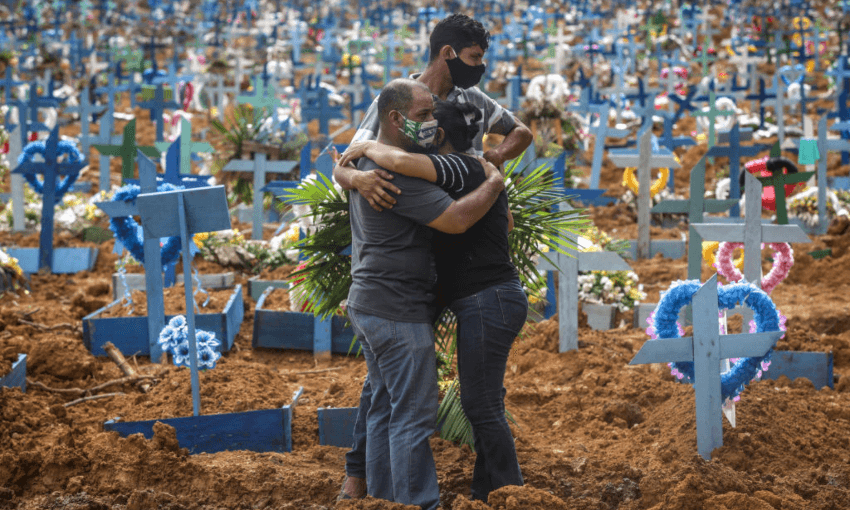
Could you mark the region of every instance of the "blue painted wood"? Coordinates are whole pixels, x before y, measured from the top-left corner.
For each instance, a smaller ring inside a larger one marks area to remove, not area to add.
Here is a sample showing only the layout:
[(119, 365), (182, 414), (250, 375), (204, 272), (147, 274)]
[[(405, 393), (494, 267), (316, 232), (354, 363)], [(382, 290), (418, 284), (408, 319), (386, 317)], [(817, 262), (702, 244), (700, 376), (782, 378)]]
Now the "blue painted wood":
[[(94, 356), (107, 356), (102, 347), (109, 340), (125, 355), (139, 354), (145, 356), (149, 356), (147, 317), (98, 317), (107, 310), (121, 305), (121, 301), (117, 300), (83, 318), (83, 344)], [(222, 312), (201, 314), (196, 315), (197, 328), (212, 332), (222, 344), (219, 349), (222, 353), (232, 349), (235, 337), (244, 318), (244, 305), (241, 288), (241, 284), (237, 284), (228, 302)], [(164, 322), (168, 322), (175, 315), (167, 315)]]
[(258, 301), (265, 290), (270, 287), (285, 289), (289, 289), (289, 282), (285, 280), (263, 280), (259, 279), (259, 276), (254, 276), (248, 280), (248, 294), (255, 302)]
[(230, 228), (231, 223), (226, 205), (226, 198), (224, 186), (214, 186), (201, 188), (144, 194), (138, 196), (136, 202), (142, 222), (145, 237), (153, 237), (160, 238), (180, 235), (178, 196), (182, 197), (185, 202), (185, 210), (192, 211), (187, 220), (188, 235), (192, 235), (199, 232), (211, 232)]
[(26, 393), (26, 368), (27, 354), (19, 354), (18, 360), (14, 362), (10, 371), (4, 376), (0, 378), (0, 387), (15, 388), (15, 387), (20, 388), (22, 392)]
[[(45, 150), (43, 156), (44, 162), (36, 162), (31, 160), (22, 162), (13, 170), (13, 174), (30, 175), (43, 175), (43, 182), (41, 226), (39, 239), (38, 258), (38, 270), (45, 269), (52, 270), (53, 252), (54, 214), (55, 214), (57, 177), (76, 174), (88, 164), (86, 160), (75, 163), (67, 161), (60, 162), (58, 154), (59, 133), (57, 125), (51, 132), (45, 143)], [(31, 96), (35, 95), (34, 87), (31, 91)]]
[[(311, 351), (315, 349), (316, 322), (322, 322), (311, 313), (289, 312), (264, 309), (265, 299), (275, 288), (268, 288), (263, 292), (255, 308), (252, 346), (279, 349), (290, 349)], [(333, 316), (330, 321), (330, 352), (340, 354), (357, 353), (360, 349), (359, 341), (352, 344), (354, 333), (351, 327), (346, 325), (346, 318), (338, 316)], [(327, 348), (327, 335), (321, 348)]]
[(293, 409), (297, 401), (297, 396), (293, 403), (278, 409), (254, 411), (131, 422), (109, 421), (104, 424), (104, 431), (114, 431), (125, 437), (138, 433), (150, 440), (153, 436), (153, 424), (160, 422), (174, 427), (180, 447), (188, 449), (190, 454), (243, 450), (259, 452), (292, 452), (292, 425)]
[(824, 387), (834, 388), (833, 359), (833, 353), (816, 352), (774, 351), (771, 357), (771, 363), (769, 369), (763, 375), (763, 379), (775, 380), (784, 375), (793, 381), (801, 377), (809, 379), (818, 390)]
[(353, 432), (357, 416), (358, 407), (351, 407), (347, 408), (317, 408), (318, 419), (319, 439), (319, 445), (335, 446), (346, 448), (350, 448), (353, 443)]
[[(98, 248), (54, 248), (52, 256), (52, 274), (69, 274), (92, 270), (96, 262), (98, 253)], [(17, 258), (22, 269), (26, 273), (30, 274), (39, 272), (39, 250), (35, 248), (7, 248), (7, 253), (11, 256)]]

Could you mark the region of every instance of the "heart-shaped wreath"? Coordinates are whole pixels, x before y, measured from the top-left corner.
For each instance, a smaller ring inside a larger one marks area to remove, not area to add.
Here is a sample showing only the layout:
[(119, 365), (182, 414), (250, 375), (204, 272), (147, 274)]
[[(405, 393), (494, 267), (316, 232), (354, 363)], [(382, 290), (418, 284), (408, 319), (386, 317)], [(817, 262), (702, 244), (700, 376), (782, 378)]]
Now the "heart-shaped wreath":
[[(739, 303), (746, 304), (754, 313), (755, 332), (782, 331), (780, 314), (771, 299), (763, 290), (745, 282), (718, 287), (718, 306), (722, 309), (732, 309)], [(675, 282), (661, 299), (654, 312), (647, 333), (653, 338), (680, 338), (684, 333), (677, 321), (680, 309), (689, 304), (702, 284), (696, 280)], [(760, 377), (762, 372), (768, 370), (772, 348), (762, 357), (742, 358), (735, 360), (729, 371), (721, 375), (721, 394), (724, 399), (736, 399), (750, 381)], [(694, 382), (694, 362), (676, 362), (669, 364), (673, 372), (678, 378), (690, 383)]]
[[(117, 241), (123, 245), (139, 263), (144, 264), (144, 251), (142, 227), (130, 216), (123, 216), (110, 218), (110, 228), (113, 232)], [(181, 250), (181, 239), (178, 235), (168, 238), (161, 248), (161, 264), (166, 266), (176, 262)], [(137, 198), (141, 191), (138, 185), (131, 184), (118, 189), (111, 200), (118, 201), (132, 202)], [(183, 189), (183, 186), (176, 186), (164, 182), (157, 187), (158, 192)]]
[[(60, 140), (57, 145), (57, 156), (68, 155), (67, 163), (78, 163), (83, 161), (84, 159), (82, 154), (73, 142), (66, 140)], [(20, 165), (26, 162), (31, 162), (36, 154), (41, 154), (43, 157), (46, 153), (46, 143), (42, 141), (34, 141), (26, 145), (18, 157), (17, 163)], [(76, 181), (79, 175), (79, 171), (67, 174), (57, 185), (55, 195), (55, 203), (60, 203), (64, 195)], [(24, 174), (25, 179), (36, 192), (43, 195), (44, 191), (44, 183), (33, 174)]]
[[(783, 280), (787, 277), (794, 262), (793, 251), (789, 243), (770, 243), (769, 247), (774, 250), (774, 263), (769, 273), (762, 278), (762, 288), (768, 295)], [(743, 243), (725, 242), (719, 244), (717, 255), (717, 265), (718, 273), (727, 278), (727, 280), (735, 282), (743, 279), (743, 274), (731, 262), (733, 253), (735, 249), (743, 247)]]

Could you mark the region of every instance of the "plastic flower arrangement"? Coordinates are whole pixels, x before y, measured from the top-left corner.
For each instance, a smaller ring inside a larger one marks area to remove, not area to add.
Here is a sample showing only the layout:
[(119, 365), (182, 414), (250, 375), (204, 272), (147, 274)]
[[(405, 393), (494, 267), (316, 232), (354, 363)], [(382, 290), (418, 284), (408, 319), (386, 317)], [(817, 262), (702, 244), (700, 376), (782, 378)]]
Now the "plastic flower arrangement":
[[(578, 275), (578, 299), (585, 302), (600, 304), (611, 304), (617, 306), (619, 311), (623, 312), (633, 309), (646, 295), (636, 273), (632, 271), (592, 271)], [(614, 240), (602, 231), (593, 226), (579, 241), (580, 250), (584, 252), (603, 251), (613, 251), (621, 253), (625, 247), (623, 241)]]
[(9, 255), (0, 248), (0, 294), (8, 290), (13, 291), (26, 286), (26, 279), (17, 259)]
[[(808, 188), (796, 194), (788, 199), (787, 208), (788, 215), (799, 218), (803, 223), (809, 227), (817, 226), (819, 221), (818, 214), (817, 188)], [(831, 218), (836, 216), (837, 212), (843, 209), (837, 195), (828, 189), (826, 209), (827, 221)]]
[[(174, 365), (178, 366), (191, 367), (190, 348), (188, 338), (188, 326), (184, 315), (179, 315), (172, 318), (160, 333), (158, 341), (164, 352), (171, 353)], [(198, 363), (198, 367), (202, 369), (214, 369), (217, 361), (222, 355), (215, 350), (221, 344), (216, 338), (214, 333), (202, 330), (196, 330), (196, 336)]]
[[(24, 211), (25, 229), (34, 229), (39, 225), (41, 217), (41, 196), (28, 186), (24, 186)], [(13, 199), (5, 204), (5, 208), (0, 213), (0, 231), (10, 231), (13, 226)]]

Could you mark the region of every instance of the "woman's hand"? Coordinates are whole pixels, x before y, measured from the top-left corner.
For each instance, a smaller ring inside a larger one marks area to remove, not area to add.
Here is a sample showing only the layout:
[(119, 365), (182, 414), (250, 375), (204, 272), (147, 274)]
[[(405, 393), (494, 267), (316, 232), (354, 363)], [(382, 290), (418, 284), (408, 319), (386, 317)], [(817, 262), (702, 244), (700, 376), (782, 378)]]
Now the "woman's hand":
[(355, 160), (365, 156), (367, 149), (374, 148), (377, 142), (369, 140), (365, 141), (353, 142), (342, 154), (337, 162), (338, 166), (347, 166)]

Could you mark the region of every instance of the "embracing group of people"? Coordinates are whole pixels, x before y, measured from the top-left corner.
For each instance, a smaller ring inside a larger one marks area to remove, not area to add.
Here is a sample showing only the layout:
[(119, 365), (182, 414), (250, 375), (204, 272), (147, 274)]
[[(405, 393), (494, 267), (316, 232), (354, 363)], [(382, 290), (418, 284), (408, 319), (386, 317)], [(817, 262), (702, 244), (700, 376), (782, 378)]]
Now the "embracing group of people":
[[(503, 486), (524, 484), (513, 439), (505, 414), (503, 381), (509, 350), (527, 318), (528, 302), (510, 255), (508, 235), (513, 226), (501, 168), (506, 161), (520, 155), (533, 140), (529, 129), (476, 86), (486, 70), (482, 60), (491, 36), (478, 20), (456, 13), (438, 22), (430, 36), (430, 60), (422, 73), (388, 82), (369, 108), (350, 145), (337, 161), (333, 175), (342, 188), (349, 189), (352, 238), (352, 283), (347, 302), (348, 316), (362, 347), (368, 370), (361, 394), (352, 448), (346, 455), (346, 475), (340, 499), (370, 496), (429, 509), (440, 508), (440, 495), (435, 464), (429, 441), (437, 426), (438, 394), (434, 325), (443, 308), (448, 307), (457, 317), (457, 357), (462, 409), (471, 423), (476, 457), (471, 486), (471, 498), (486, 501), (490, 492)], [(505, 136), (498, 145), (484, 152), (483, 137), (487, 132)]]

